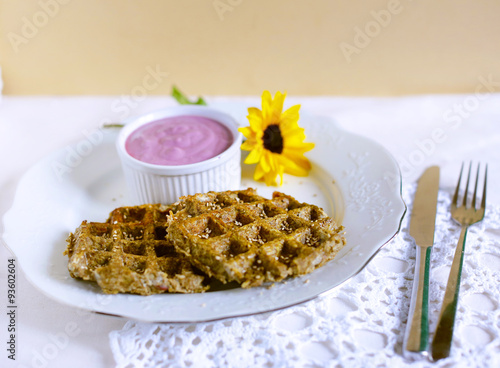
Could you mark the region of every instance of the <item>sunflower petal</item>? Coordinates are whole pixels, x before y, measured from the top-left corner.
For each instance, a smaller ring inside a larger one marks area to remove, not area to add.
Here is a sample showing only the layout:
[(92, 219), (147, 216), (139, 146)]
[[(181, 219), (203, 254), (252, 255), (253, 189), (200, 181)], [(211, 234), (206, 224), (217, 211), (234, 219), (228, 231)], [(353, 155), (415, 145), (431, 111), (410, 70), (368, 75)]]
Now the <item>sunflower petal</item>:
[(263, 125), (262, 129), (266, 129), (264, 128), (268, 126), (271, 121), (272, 113), (272, 97), (269, 91), (265, 90), (262, 95), (262, 113)]
[(285, 132), (288, 130), (293, 129), (298, 127), (299, 113), (300, 105), (294, 105), (281, 114), (281, 120), (280, 125)]
[(281, 156), (283, 160), (286, 160), (286, 162), (291, 162), (295, 165), (288, 165), (291, 167), (295, 167), (308, 171), (311, 169), (311, 164), (309, 160), (304, 156), (301, 154), (296, 154), (288, 152), (284, 152)]
[(282, 94), (280, 91), (276, 92), (275, 96), (272, 102), (272, 113), (271, 122), (275, 124), (280, 123), (283, 108), (284, 100), (286, 96), (286, 93)]
[(302, 154), (313, 149), (316, 145), (313, 143), (298, 142), (296, 141), (285, 140), (284, 148), (284, 152), (286, 151), (297, 154)]
[(262, 111), (256, 108), (252, 107), (247, 109), (249, 114), (248, 114), (247, 118), (249, 122), (251, 129), (257, 134), (262, 131), (265, 127), (264, 127)]
[(279, 166), (278, 175), (280, 179), (279, 186), (283, 185), (283, 176), (286, 171), (286, 169), (282, 166), (281, 165)]
[(249, 127), (241, 127), (237, 129), (239, 130), (238, 131), (242, 133), (246, 138), (250, 138), (255, 137), (255, 132)]
[(261, 164), (259, 162), (256, 167), (254, 173), (254, 180), (259, 181), (261, 181), (266, 174), (266, 173), (263, 169)]
[(282, 137), (290, 141), (297, 142), (302, 142), (306, 137), (304, 130), (305, 129), (300, 128), (296, 128), (294, 129), (282, 131)]
[(306, 161), (308, 164), (309, 162), (306, 158), (297, 162), (293, 160), (288, 157), (281, 155), (280, 158), (280, 167), (282, 167), (285, 173), (297, 176), (307, 176), (310, 169), (310, 163), (307, 167)]
[(253, 164), (257, 163), (261, 160), (262, 154), (262, 148), (260, 147), (258, 147), (250, 151), (244, 162), (246, 164)]
[(262, 116), (262, 111), (259, 109), (255, 107), (250, 107), (247, 109), (249, 116), (263, 117)]
[(264, 177), (266, 185), (271, 186), (275, 186), (277, 185), (276, 180), (276, 178), (278, 174), (276, 171), (272, 171), (268, 173), (264, 176)]
[(254, 173), (254, 180), (259, 181), (264, 181), (268, 186), (272, 185), (276, 185), (276, 181), (275, 181), (277, 174), (276, 172), (272, 171), (267, 171), (262, 167), (261, 163), (259, 163), (256, 168), (255, 172)]
[(279, 160), (279, 155), (271, 153), (265, 149), (260, 162), (262, 168), (265, 172), (264, 178), (267, 185), (277, 185), (275, 180), (279, 172), (279, 166), (278, 158)]
[(240, 148), (245, 151), (250, 151), (260, 146), (254, 139), (248, 139), (242, 143)]
[(264, 151), (261, 159), (260, 164), (265, 172), (268, 172), (272, 170), (272, 169), (267, 158), (268, 158), (269, 154), (269, 151), (265, 150), (267, 151)]

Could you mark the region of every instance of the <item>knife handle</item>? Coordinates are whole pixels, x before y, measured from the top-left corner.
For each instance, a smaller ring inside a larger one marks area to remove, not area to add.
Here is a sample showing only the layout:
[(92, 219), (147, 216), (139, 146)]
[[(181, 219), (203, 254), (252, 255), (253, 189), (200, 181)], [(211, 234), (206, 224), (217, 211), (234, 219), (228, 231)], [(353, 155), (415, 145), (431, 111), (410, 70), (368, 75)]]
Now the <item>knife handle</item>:
[(415, 272), (410, 307), (403, 348), (404, 354), (407, 358), (415, 355), (420, 356), (428, 356), (429, 335), (428, 312), (429, 275), (431, 251), (432, 247), (423, 247), (417, 246)]

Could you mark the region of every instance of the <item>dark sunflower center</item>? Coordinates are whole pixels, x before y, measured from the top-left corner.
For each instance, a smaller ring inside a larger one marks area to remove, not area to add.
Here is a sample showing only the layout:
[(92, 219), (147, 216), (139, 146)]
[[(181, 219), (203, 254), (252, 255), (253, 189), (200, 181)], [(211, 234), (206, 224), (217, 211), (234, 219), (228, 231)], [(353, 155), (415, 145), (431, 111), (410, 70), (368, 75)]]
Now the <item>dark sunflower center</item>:
[(274, 153), (282, 153), (283, 149), (283, 140), (279, 126), (275, 124), (270, 125), (264, 130), (263, 139), (264, 148)]

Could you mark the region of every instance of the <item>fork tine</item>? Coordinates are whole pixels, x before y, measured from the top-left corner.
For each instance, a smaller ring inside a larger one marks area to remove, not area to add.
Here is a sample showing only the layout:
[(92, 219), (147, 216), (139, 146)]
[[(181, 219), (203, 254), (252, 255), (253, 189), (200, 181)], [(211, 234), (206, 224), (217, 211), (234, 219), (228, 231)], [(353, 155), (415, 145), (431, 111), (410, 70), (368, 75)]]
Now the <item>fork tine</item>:
[(458, 204), (458, 195), (460, 187), (461, 181), (464, 165), (464, 163), (462, 163), (461, 168), (457, 185), (455, 191), (452, 201), (452, 205), (457, 206)]
[(465, 192), (463, 198), (463, 205), (466, 209), (467, 207), (468, 191), (470, 179), (471, 170), (472, 162), (470, 162), (469, 167), (468, 174), (466, 182)]
[(472, 203), (471, 208), (476, 209), (476, 205), (477, 191), (478, 184), (480, 171), (480, 164), (478, 164), (477, 170), (475, 183), (473, 196), (472, 199)]
[(484, 183), (483, 192), (482, 196), (481, 209), (485, 209), (486, 205), (486, 196), (487, 190), (486, 192), (487, 186), (487, 175), (488, 165), (486, 164), (485, 170)]

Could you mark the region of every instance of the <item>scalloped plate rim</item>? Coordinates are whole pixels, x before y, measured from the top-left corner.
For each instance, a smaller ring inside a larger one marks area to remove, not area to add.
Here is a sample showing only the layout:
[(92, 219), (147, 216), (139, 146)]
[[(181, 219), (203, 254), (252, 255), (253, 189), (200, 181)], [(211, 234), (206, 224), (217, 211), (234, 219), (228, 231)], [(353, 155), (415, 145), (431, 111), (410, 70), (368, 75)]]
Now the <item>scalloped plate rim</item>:
[[(392, 164), (392, 174), (396, 176), (397, 192), (391, 194), (400, 201), (394, 205), (396, 213), (392, 219), (393, 223), (388, 231), (372, 250), (368, 256), (364, 258), (364, 262), (358, 263), (357, 267), (351, 268), (345, 277), (320, 288), (321, 290), (285, 303), (274, 302), (256, 298), (265, 305), (256, 307), (248, 312), (225, 312), (209, 313), (202, 316), (196, 315), (172, 318), (159, 315), (147, 316), (136, 311), (109, 309), (103, 300), (121, 296), (100, 294), (95, 298), (102, 302), (92, 302), (88, 305), (76, 304), (66, 296), (61, 296), (41, 285), (38, 276), (50, 277), (50, 275), (36, 275), (24, 267), (23, 255), (19, 256), (20, 251), (15, 236), (11, 234), (10, 230), (23, 195), (22, 191), (33, 172), (47, 164), (51, 160), (61, 156), (63, 149), (54, 152), (40, 161), (25, 173), (19, 182), (12, 207), (3, 217), (4, 230), (3, 239), (8, 248), (17, 256), (19, 265), (30, 282), (44, 294), (64, 304), (85, 309), (101, 314), (129, 318), (146, 322), (191, 323), (212, 321), (267, 312), (285, 308), (305, 302), (330, 292), (336, 287), (361, 271), (369, 263), (382, 247), (390, 241), (400, 230), (402, 221), (406, 212), (406, 205), (403, 200), (401, 192), (402, 183), (401, 172), (395, 160), (386, 149), (379, 144), (363, 136), (343, 130), (337, 127), (333, 119), (313, 114), (303, 113), (301, 121), (309, 136), (313, 126), (326, 127), (326, 131), (347, 139), (365, 143), (377, 150)], [(125, 295), (123, 300), (131, 299), (163, 297), (169, 294), (161, 294), (150, 297), (133, 296)], [(270, 289), (256, 288), (244, 290), (254, 293), (256, 289), (260, 289), (266, 293)], [(278, 288), (285, 288), (284, 293), (288, 292), (284, 283), (279, 283)], [(299, 278), (291, 281), (298, 284)], [(328, 265), (338, 262), (337, 258)], [(313, 119), (319, 123), (312, 123)], [(304, 286), (298, 285), (299, 289)], [(201, 295), (207, 295), (211, 293), (206, 293)], [(312, 274), (316, 274), (318, 270)]]

